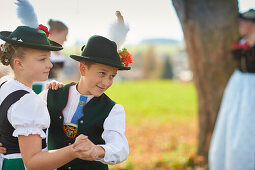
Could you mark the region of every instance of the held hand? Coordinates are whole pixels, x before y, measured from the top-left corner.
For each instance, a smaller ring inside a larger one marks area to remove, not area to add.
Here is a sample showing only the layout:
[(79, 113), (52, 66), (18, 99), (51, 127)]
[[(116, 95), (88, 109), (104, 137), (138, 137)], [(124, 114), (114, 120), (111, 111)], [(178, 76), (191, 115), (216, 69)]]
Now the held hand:
[(1, 142), (0, 145), (0, 153), (4, 154), (5, 152), (6, 154), (7, 149), (4, 147), (3, 146)]
[(80, 135), (76, 138), (74, 145), (73, 143), (73, 147), (72, 147), (74, 152), (88, 151), (89, 150), (93, 147), (94, 147), (94, 143), (91, 142), (88, 138), (88, 137), (82, 134)]
[(80, 159), (91, 161), (94, 161), (98, 159), (98, 155), (96, 147), (92, 147), (90, 150), (86, 151), (75, 152), (77, 157)]
[(52, 81), (49, 83), (47, 83), (45, 88), (47, 89), (52, 88), (52, 90), (58, 90), (58, 89), (63, 87), (63, 83), (53, 80), (54, 81)]
[(73, 143), (72, 148), (73, 152), (75, 152), (77, 157), (84, 160), (94, 161), (95, 160), (99, 157), (98, 152), (98, 146), (96, 145), (88, 139), (88, 137), (84, 135), (79, 135), (76, 139), (74, 145)]

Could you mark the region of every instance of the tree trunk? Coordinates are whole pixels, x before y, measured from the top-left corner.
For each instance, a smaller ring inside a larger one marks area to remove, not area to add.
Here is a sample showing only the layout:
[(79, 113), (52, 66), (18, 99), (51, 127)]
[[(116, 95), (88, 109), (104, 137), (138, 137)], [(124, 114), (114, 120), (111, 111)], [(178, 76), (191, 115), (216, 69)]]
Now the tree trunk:
[(237, 0), (172, 0), (174, 6), (181, 23), (184, 35), (187, 50), (194, 77), (195, 86), (197, 90), (199, 109), (198, 107), (199, 118), (198, 155), (204, 156), (206, 162), (212, 133), (219, 109), (224, 89), (229, 78), (234, 69), (234, 61), (232, 60), (231, 49), (232, 43), (238, 39), (238, 5)]

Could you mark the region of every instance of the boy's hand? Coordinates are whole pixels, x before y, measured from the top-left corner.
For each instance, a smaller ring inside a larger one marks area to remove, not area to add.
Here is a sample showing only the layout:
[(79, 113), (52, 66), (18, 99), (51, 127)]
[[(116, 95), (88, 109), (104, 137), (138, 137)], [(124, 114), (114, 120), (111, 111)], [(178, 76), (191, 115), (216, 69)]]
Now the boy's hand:
[(0, 153), (4, 154), (5, 152), (6, 154), (6, 150), (7, 151), (5, 147), (4, 148), (1, 142), (0, 144)]
[(91, 161), (93, 161), (97, 160), (98, 156), (97, 152), (95, 147), (91, 148), (90, 150), (81, 152), (75, 152), (76, 156), (80, 159)]
[(84, 160), (94, 161), (94, 160), (98, 159), (99, 155), (98, 154), (98, 150), (97, 148), (98, 146), (94, 144), (94, 143), (89, 140), (87, 136), (81, 134), (76, 138), (75, 142), (72, 146), (73, 150), (76, 154), (77, 157)]
[(63, 83), (53, 80), (54, 81), (52, 81), (49, 83), (47, 83), (45, 88), (47, 89), (52, 88), (52, 90), (57, 90), (58, 88), (62, 88), (63, 87)]
[(88, 138), (88, 137), (82, 134), (80, 135), (76, 138), (74, 145), (73, 143), (73, 147), (72, 147), (74, 152), (89, 151), (93, 146), (94, 148), (94, 143), (91, 142)]

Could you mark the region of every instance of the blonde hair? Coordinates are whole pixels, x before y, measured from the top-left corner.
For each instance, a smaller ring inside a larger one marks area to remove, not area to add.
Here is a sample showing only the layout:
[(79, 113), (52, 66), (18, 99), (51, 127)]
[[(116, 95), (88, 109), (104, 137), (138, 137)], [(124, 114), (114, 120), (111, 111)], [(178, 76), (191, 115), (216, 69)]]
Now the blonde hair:
[(2, 64), (6, 66), (10, 65), (13, 70), (13, 59), (18, 57), (21, 58), (25, 55), (24, 54), (25, 48), (18, 46), (7, 43), (5, 43), (0, 45), (0, 60)]

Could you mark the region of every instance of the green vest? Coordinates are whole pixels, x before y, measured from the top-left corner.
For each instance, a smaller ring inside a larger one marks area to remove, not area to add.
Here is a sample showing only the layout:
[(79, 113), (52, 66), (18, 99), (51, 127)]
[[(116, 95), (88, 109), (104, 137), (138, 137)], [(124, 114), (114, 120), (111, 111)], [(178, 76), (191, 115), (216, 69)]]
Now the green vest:
[[(107, 95), (103, 94), (99, 97), (94, 97), (84, 106), (83, 113), (84, 116), (78, 120), (78, 131), (76, 137), (80, 134), (84, 134), (95, 144), (105, 144), (105, 142), (101, 136), (103, 132), (103, 124), (105, 120), (108, 116), (111, 110), (115, 104)], [(48, 109), (50, 114), (51, 122), (50, 127), (48, 131), (48, 150), (58, 149), (69, 145), (74, 143), (75, 139), (68, 138), (63, 129), (64, 127), (64, 119), (62, 111), (67, 104), (69, 92), (69, 88), (75, 84), (71, 83), (73, 84), (68, 84), (61, 88), (56, 91), (49, 89), (48, 93), (47, 102)], [(58, 169), (59, 170), (71, 169), (74, 170), (109, 170), (107, 165), (97, 161), (87, 161), (79, 159), (76, 159)]]

